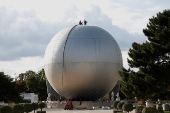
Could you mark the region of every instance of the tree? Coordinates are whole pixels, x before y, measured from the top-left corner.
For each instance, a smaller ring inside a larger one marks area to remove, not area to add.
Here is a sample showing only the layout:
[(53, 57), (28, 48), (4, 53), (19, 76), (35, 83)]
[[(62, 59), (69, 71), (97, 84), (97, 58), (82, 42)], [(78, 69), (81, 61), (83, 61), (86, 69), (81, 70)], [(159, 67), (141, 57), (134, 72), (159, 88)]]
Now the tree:
[(137, 72), (133, 72), (135, 71), (129, 69), (129, 70), (124, 69), (126, 68), (122, 68), (122, 71), (119, 71), (119, 75), (121, 76), (122, 83), (121, 88), (121, 92), (125, 94), (124, 95), (130, 98), (136, 97), (144, 101), (145, 100), (150, 97), (152, 97), (153, 93), (156, 89), (156, 85), (154, 85), (155, 83), (155, 79), (154, 79), (148, 75), (146, 75), (140, 72), (141, 71)]
[(17, 104), (13, 106), (13, 113), (23, 113), (24, 112), (24, 108), (23, 105), (19, 104)]
[(26, 112), (27, 113), (32, 111), (33, 109), (33, 108), (32, 104), (25, 104), (23, 105), (24, 107), (24, 112)]
[[(157, 109), (155, 108), (157, 107), (145, 107), (144, 109), (143, 107), (142, 113), (159, 113)], [(163, 111), (162, 110), (162, 112), (163, 112)]]
[(19, 92), (17, 88), (17, 84), (12, 80), (14, 79), (9, 76), (4, 74), (4, 72), (0, 72), (0, 96), (1, 94), (0, 98), (0, 101), (8, 102), (12, 101), (13, 102), (17, 102), (21, 99), (20, 96)]
[(0, 113), (13, 113), (13, 109), (9, 106), (5, 105), (6, 106), (0, 106)]
[[(128, 53), (130, 59), (128, 59), (128, 64), (130, 68), (128, 69), (122, 68), (121, 72), (120, 70), (119, 72), (119, 76), (120, 74), (122, 80), (122, 84), (121, 91), (128, 97), (137, 97), (143, 100), (153, 97), (164, 97), (170, 94), (169, 93), (168, 87), (170, 84), (170, 31), (170, 10), (165, 10), (161, 13), (157, 13), (156, 17), (153, 16), (153, 17), (149, 19), (149, 23), (147, 24), (147, 28), (143, 30), (143, 32), (148, 39), (148, 41), (147, 41), (142, 44), (141, 44), (134, 42)], [(138, 71), (133, 71), (133, 67), (138, 69)]]
[(122, 108), (123, 108), (123, 110), (128, 112), (128, 113), (133, 110), (133, 105), (131, 103), (128, 103), (124, 104)]
[(118, 110), (117, 104), (118, 106), (119, 101), (115, 101), (113, 104), (113, 107)]
[(32, 103), (32, 105), (34, 112), (35, 113), (35, 110), (39, 109), (38, 108), (38, 103)]
[(30, 75), (30, 76), (26, 81), (26, 85), (28, 89), (29, 92), (38, 94), (39, 82), (39, 76), (36, 74), (32, 74), (34, 75)]
[(42, 69), (42, 70), (37, 73), (38, 74), (33, 74), (28, 77), (26, 81), (26, 87), (28, 88), (28, 92), (32, 92), (33, 93), (38, 94), (38, 96), (41, 100), (45, 100), (47, 97), (47, 90), (46, 81), (44, 69)]
[(38, 104), (38, 106), (41, 110), (41, 112), (43, 107), (44, 109), (46, 105), (44, 104), (46, 103), (42, 103), (42, 102)]
[(18, 81), (22, 83), (22, 82), (26, 81), (29, 76), (33, 74), (35, 74), (35, 72), (30, 70), (28, 71), (27, 71), (24, 73), (19, 74), (18, 79)]
[(145, 108), (145, 106), (137, 106), (136, 109), (136, 113), (142, 113), (143, 108)]
[(28, 71), (27, 71), (24, 73), (18, 74), (20, 75), (16, 78), (18, 78), (17, 82), (18, 88), (20, 93), (27, 92), (27, 87), (25, 87), (26, 85), (26, 81), (29, 76), (33, 74), (35, 74), (35, 72), (30, 70)]
[(122, 108), (125, 103), (123, 102), (119, 102), (117, 106), (117, 108), (122, 110), (123, 113), (123, 108)]
[(152, 56), (148, 66), (148, 69), (143, 69), (142, 71), (146, 73), (149, 72), (156, 80), (157, 86), (156, 95), (160, 95), (160, 97), (166, 96), (169, 95), (168, 86), (169, 88), (170, 82), (170, 36), (170, 10), (165, 10), (161, 13), (159, 12), (156, 17), (151, 18), (149, 24), (148, 24), (146, 29), (143, 30), (144, 34), (148, 37), (148, 39), (150, 42), (150, 52)]
[(46, 77), (44, 69), (41, 69), (38, 73), (39, 77), (40, 75), (39, 88), (39, 94), (38, 94), (41, 99), (42, 100), (46, 100), (48, 95), (47, 94), (47, 90), (46, 81)]

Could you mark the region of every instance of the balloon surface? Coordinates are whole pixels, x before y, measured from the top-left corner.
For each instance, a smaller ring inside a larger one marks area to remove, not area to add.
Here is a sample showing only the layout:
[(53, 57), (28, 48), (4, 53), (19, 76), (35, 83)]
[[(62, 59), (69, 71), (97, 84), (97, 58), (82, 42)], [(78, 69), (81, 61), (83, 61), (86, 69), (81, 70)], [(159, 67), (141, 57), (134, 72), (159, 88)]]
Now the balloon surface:
[(69, 27), (62, 30), (56, 34), (48, 45), (45, 54), (44, 58), (45, 62), (45, 73), (47, 78), (53, 89), (57, 91), (60, 95), (68, 99), (81, 100), (96, 100), (104, 96), (111, 90), (112, 90), (117, 83), (120, 78), (118, 74), (118, 70), (122, 67), (122, 57), (120, 49), (117, 43), (113, 37), (106, 31), (100, 27), (83, 25), (77, 25), (75, 26)]

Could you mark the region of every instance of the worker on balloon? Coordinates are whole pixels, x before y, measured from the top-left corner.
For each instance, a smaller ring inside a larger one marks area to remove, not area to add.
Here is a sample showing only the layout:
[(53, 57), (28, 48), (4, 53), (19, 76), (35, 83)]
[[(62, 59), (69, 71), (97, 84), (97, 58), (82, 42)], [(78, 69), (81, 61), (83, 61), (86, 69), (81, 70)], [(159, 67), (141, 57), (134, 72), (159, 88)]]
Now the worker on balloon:
[(86, 25), (88, 23), (85, 19), (84, 21), (84, 25)]
[(83, 24), (80, 19), (79, 24), (79, 25), (83, 25)]

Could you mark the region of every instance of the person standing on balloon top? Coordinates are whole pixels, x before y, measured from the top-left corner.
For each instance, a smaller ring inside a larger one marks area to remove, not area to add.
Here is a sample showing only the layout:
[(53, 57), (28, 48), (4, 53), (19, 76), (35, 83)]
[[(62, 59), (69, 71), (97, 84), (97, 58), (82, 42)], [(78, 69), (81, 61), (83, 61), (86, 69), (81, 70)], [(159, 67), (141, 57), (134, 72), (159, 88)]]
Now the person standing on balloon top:
[[(85, 19), (84, 21), (84, 25), (86, 25), (88, 23)], [(79, 25), (83, 25), (83, 24), (80, 19), (79, 24)]]
[(84, 21), (84, 25), (86, 25), (88, 23), (85, 19)]
[(80, 19), (79, 24), (79, 25), (83, 25), (83, 24)]

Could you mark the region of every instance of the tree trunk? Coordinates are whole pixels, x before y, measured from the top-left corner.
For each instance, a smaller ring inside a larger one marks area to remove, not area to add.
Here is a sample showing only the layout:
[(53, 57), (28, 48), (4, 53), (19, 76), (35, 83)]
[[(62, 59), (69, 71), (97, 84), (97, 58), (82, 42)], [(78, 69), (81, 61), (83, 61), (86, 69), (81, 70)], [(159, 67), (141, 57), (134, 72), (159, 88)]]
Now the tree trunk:
[(42, 112), (42, 107), (41, 110)]

